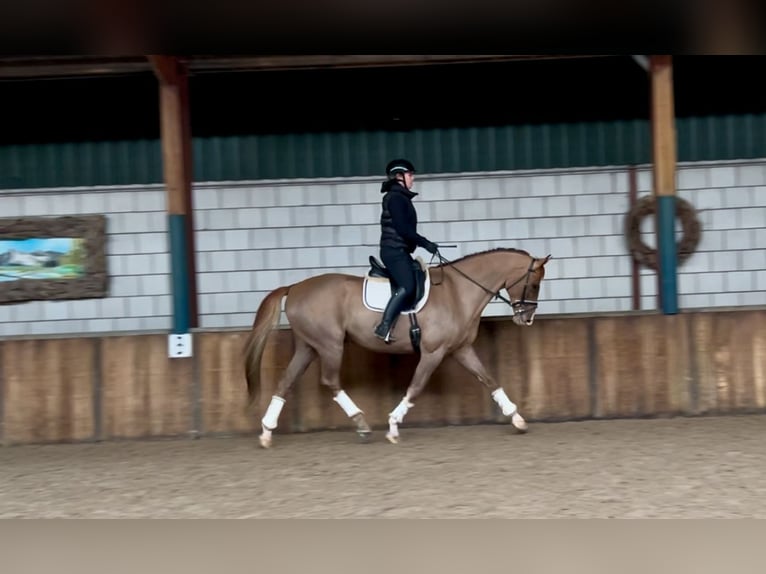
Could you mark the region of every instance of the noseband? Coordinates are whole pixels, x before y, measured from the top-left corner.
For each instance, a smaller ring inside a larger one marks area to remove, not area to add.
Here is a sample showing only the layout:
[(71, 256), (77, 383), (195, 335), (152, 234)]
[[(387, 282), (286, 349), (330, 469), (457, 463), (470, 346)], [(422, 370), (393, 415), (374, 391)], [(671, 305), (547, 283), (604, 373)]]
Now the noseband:
[[(533, 270), (535, 259), (532, 258), (529, 266), (524, 276), (518, 279), (513, 283), (505, 287), (507, 291), (514, 285), (523, 279), (525, 279), (525, 283), (522, 292), (521, 299), (509, 304), (510, 304), (515, 313), (519, 314), (531, 308), (536, 308), (539, 302), (535, 301), (530, 301), (526, 300), (526, 295), (529, 284), (530, 276)], [(496, 296), (500, 296), (499, 291)]]

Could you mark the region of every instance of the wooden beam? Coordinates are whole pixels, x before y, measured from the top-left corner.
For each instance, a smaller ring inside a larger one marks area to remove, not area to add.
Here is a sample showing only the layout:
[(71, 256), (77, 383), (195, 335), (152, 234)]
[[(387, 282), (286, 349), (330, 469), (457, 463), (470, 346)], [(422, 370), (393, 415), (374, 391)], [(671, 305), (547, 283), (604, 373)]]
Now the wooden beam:
[(168, 213), (182, 215), (187, 213), (186, 204), (187, 171), (184, 139), (188, 136), (188, 131), (184, 126), (186, 114), (184, 109), (183, 94), (186, 84), (186, 76), (177, 59), (169, 56), (148, 56), (159, 81), (161, 116), (161, 133), (164, 180), (166, 187)]
[(189, 87), (188, 78), (184, 70), (184, 80), (179, 85), (180, 99), (182, 114), (181, 120), (182, 132), (183, 184), (183, 197), (185, 213), (185, 225), (186, 251), (189, 297), (190, 328), (199, 327), (198, 297), (197, 292), (196, 244), (194, 226), (194, 218), (195, 214), (193, 198), (193, 161)]
[(133, 57), (45, 56), (38, 57), (0, 57), (0, 78), (30, 78), (93, 76), (134, 74), (139, 73), (145, 73), (151, 71), (151, 64), (142, 56)]
[(182, 80), (181, 76), (184, 75), (185, 69), (183, 69), (180, 61), (177, 57), (164, 55), (149, 55), (147, 58), (153, 70), (161, 85), (176, 85)]
[(196, 72), (226, 71), (243, 70), (249, 71), (264, 70), (288, 70), (326, 68), (357, 68), (426, 65), (466, 64), (476, 63), (583, 58), (606, 57), (597, 55), (285, 55), (263, 56), (209, 56), (195, 55), (188, 58), (188, 67)]
[(163, 169), (166, 191), (169, 233), (170, 237), (171, 279), (173, 287), (173, 314), (174, 320), (173, 333), (186, 334), (191, 327), (198, 327), (193, 225), (191, 132), (189, 109), (188, 76), (185, 65), (177, 58), (172, 56), (148, 56), (158, 80), (161, 111), (161, 130)]
[(675, 182), (677, 157), (674, 103), (673, 76), (672, 57), (668, 55), (651, 56), (652, 124), (653, 142), (654, 180), (654, 193), (658, 196), (675, 195)]
[[(385, 67), (396, 66), (463, 64), (477, 63), (597, 58), (616, 57), (607, 55), (549, 55), (286, 55), (264, 56), (237, 56), (187, 55), (177, 59), (190, 71), (197, 73), (216, 73), (242, 71)], [(118, 75), (153, 72), (161, 78), (168, 78), (164, 66), (168, 64), (167, 56), (151, 55), (134, 57), (100, 57), (92, 56), (0, 57), (0, 78), (31, 78)]]
[(653, 157), (653, 191), (656, 201), (656, 229), (658, 260), (658, 296), (660, 306), (664, 314), (674, 314), (678, 312), (677, 277), (677, 251), (675, 235), (676, 208), (675, 199), (676, 191), (675, 186), (677, 157), (674, 100), (672, 55), (652, 55), (650, 61), (652, 114), (651, 114)]

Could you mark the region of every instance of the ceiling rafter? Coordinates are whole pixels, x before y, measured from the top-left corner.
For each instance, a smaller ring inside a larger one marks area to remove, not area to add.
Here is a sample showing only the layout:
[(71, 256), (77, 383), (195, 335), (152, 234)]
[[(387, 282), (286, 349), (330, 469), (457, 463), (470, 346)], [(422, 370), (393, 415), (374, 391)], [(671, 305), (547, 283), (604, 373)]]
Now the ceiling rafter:
[[(605, 57), (590, 55), (549, 55), (289, 55), (254, 56), (248, 55), (213, 56), (209, 55), (176, 55), (191, 73), (215, 73), (241, 71), (289, 70), (332, 68), (351, 68), (482, 63), (574, 58)], [(21, 56), (17, 57), (0, 57), (0, 79), (26, 79), (81, 76), (119, 75), (152, 72), (153, 67), (149, 56), (116, 57), (62, 56)]]

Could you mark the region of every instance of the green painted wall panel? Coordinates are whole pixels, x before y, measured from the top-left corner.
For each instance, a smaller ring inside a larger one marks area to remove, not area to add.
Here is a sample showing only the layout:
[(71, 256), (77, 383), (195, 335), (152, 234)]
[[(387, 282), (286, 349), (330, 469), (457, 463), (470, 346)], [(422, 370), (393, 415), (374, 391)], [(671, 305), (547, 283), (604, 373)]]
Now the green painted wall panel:
[[(231, 137), (193, 138), (193, 172), (195, 181), (342, 177), (380, 175), (387, 161), (396, 156), (409, 157), (421, 172), (434, 173), (558, 168), (649, 163), (651, 159), (650, 125), (646, 119), (632, 121), (432, 129), (403, 132), (382, 132), (251, 135)], [(161, 143), (157, 140), (0, 146), (0, 188), (142, 184), (162, 183)], [(744, 159), (766, 157), (766, 114), (677, 119), (678, 160), (685, 161)]]
[(0, 146), (0, 189), (69, 186), (146, 184), (162, 181), (160, 146), (158, 141), (119, 141), (115, 142), (93, 142), (12, 146)]

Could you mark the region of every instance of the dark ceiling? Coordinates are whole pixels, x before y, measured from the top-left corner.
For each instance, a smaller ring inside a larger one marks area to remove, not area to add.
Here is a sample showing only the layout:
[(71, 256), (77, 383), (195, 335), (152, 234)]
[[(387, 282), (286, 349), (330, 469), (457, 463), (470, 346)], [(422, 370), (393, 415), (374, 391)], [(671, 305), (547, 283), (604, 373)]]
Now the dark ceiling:
[[(327, 56), (273, 57), (197, 57), (189, 60), (192, 133), (196, 136), (315, 131), (395, 130), (437, 127), (648, 119), (649, 110), (649, 77), (630, 55), (593, 57), (471, 56), (470, 63), (456, 63), (457, 56), (433, 56), (427, 63), (416, 56), (356, 56), (342, 58)], [(0, 75), (0, 99), (6, 111), (0, 144), (159, 137), (158, 83), (144, 56), (108, 62), (95, 59), (58, 61), (63, 67), (54, 72), (49, 61), (16, 61), (15, 78)], [(675, 56), (674, 65), (676, 113), (678, 117), (766, 112), (766, 91), (754, 77), (754, 70), (763, 69), (763, 56)], [(47, 77), (30, 78), (32, 67)]]

